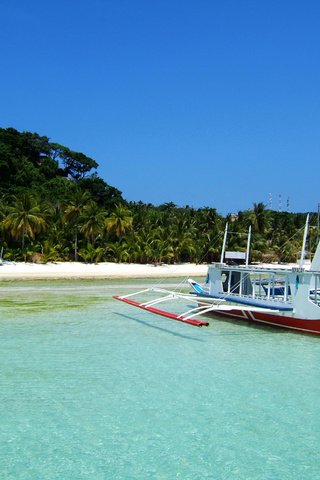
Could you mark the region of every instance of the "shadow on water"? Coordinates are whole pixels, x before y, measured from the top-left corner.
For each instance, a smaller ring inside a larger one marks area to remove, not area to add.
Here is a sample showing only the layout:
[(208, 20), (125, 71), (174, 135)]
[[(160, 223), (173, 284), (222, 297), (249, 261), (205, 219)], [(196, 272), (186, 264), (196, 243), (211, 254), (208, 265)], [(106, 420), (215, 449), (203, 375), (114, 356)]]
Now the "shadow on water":
[(185, 335), (166, 329), (162, 327), (156, 326), (144, 321), (131, 316), (130, 316), (116, 312), (113, 312), (114, 314), (130, 320), (132, 320), (138, 323), (148, 327), (151, 328), (161, 331), (165, 333), (168, 333), (174, 336), (175, 336), (189, 340), (191, 340), (199, 342), (204, 342), (201, 339), (190, 336)]
[[(239, 322), (233, 320), (225, 319), (214, 319), (218, 322), (226, 322), (234, 325), (240, 328), (236, 331), (216, 331), (206, 327), (206, 337), (239, 336), (246, 337), (256, 335), (269, 335), (274, 333), (272, 328), (270, 332), (270, 327), (266, 327), (259, 325), (254, 325), (248, 322), (242, 321), (243, 325), (239, 325)], [(153, 325), (147, 322), (134, 317), (116, 312), (113, 312), (114, 314), (134, 321), (145, 326), (182, 338), (199, 342), (203, 343), (205, 341), (201, 339), (189, 336), (184, 335), (180, 333), (174, 332), (165, 328)], [(246, 329), (242, 329), (243, 326), (250, 327)], [(211, 328), (212, 326), (215, 324), (211, 324)], [(289, 331), (284, 333), (290, 333)]]

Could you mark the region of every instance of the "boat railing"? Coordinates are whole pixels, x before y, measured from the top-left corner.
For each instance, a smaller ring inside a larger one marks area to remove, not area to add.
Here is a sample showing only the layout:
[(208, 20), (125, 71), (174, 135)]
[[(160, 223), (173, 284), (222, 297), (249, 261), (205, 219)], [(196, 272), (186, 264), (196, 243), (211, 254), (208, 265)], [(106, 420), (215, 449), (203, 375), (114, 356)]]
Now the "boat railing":
[(264, 300), (276, 302), (287, 303), (292, 299), (292, 295), (289, 275), (288, 272), (260, 271), (251, 271), (231, 268), (231, 269), (226, 268), (221, 271), (222, 290), (224, 295), (232, 295), (237, 298)]
[(270, 266), (248, 265), (250, 266), (240, 265), (234, 265), (223, 264), (219, 265), (220, 270), (239, 271), (244, 271), (252, 273), (281, 273), (285, 274), (293, 271), (306, 272), (306, 273), (309, 271), (296, 267), (289, 267), (284, 265), (283, 267)]

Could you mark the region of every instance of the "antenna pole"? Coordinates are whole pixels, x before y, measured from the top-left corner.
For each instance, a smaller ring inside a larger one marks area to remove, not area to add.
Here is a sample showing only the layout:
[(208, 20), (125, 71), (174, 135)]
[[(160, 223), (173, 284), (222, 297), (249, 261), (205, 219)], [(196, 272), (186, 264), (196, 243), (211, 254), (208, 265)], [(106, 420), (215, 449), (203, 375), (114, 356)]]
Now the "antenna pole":
[(220, 263), (223, 263), (224, 259), (225, 250), (227, 238), (228, 228), (228, 223), (226, 223), (224, 235), (222, 250), (221, 254), (221, 258)]

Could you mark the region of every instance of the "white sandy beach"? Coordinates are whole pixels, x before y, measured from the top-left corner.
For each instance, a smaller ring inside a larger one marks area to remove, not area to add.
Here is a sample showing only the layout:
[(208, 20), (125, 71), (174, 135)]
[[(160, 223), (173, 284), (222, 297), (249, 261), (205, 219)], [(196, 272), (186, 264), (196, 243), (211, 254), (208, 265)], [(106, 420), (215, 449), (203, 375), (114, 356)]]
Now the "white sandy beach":
[(144, 265), (138, 264), (119, 264), (110, 262), (95, 264), (86, 264), (78, 262), (68, 262), (41, 264), (17, 262), (19, 263), (5, 263), (0, 266), (0, 280), (25, 280), (48, 279), (91, 279), (142, 278), (154, 278), (177, 277), (200, 276), (205, 276), (207, 271), (207, 265), (186, 264), (176, 265), (161, 265), (155, 266), (151, 264)]
[[(190, 277), (205, 277), (207, 272), (208, 265), (204, 264), (199, 265), (195, 264), (162, 265), (115, 263), (108, 262), (96, 264), (86, 264), (78, 262), (62, 262), (42, 264), (18, 262), (4, 263), (0, 267), (0, 281), (15, 280), (58, 279), (108, 279), (141, 278)], [(283, 268), (297, 266), (297, 264), (278, 265), (272, 264), (261, 264), (262, 267), (275, 268)], [(309, 268), (308, 264), (305, 268)]]

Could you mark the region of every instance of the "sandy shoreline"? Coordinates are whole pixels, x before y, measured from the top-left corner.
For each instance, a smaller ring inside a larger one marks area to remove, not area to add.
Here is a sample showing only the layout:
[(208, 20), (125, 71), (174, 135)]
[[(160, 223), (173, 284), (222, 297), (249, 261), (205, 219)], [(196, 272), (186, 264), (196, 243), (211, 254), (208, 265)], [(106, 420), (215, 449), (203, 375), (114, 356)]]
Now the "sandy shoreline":
[(207, 265), (184, 264), (178, 265), (161, 265), (155, 266), (151, 264), (144, 265), (136, 264), (118, 264), (109, 262), (96, 264), (85, 264), (78, 262), (68, 262), (40, 264), (17, 262), (19, 263), (5, 263), (0, 266), (0, 281), (15, 280), (59, 279), (96, 279), (151, 278), (179, 277), (198, 276), (205, 276), (207, 271)]
[[(82, 279), (111, 279), (140, 278), (205, 277), (207, 273), (208, 265), (204, 264), (199, 265), (195, 264), (164, 265), (142, 264), (138, 264), (116, 263), (108, 262), (96, 264), (86, 264), (78, 262), (62, 262), (41, 264), (18, 262), (5, 263), (0, 266), (0, 281), (17, 280)], [(298, 265), (296, 264), (279, 265), (265, 264), (261, 264), (260, 267), (279, 268), (285, 268)], [(306, 265), (307, 270), (310, 265)]]

